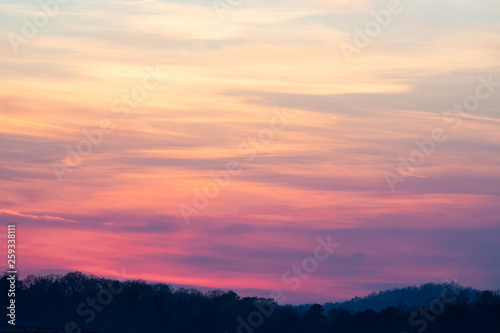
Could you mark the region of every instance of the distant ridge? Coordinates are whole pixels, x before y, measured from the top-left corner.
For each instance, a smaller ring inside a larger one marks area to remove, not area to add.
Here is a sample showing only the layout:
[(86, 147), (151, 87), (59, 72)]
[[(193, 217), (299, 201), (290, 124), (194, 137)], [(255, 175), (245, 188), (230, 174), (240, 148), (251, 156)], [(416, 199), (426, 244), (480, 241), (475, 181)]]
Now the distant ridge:
[[(441, 299), (443, 291), (450, 290), (456, 290), (459, 295), (460, 301), (470, 304), (475, 302), (479, 297), (482, 291), (468, 287), (464, 287), (454, 283), (445, 283), (441, 284), (431, 283), (427, 283), (418, 287), (412, 286), (401, 288), (396, 288), (379, 292), (374, 292), (365, 297), (355, 297), (348, 301), (329, 303), (324, 304), (325, 313), (332, 309), (337, 309), (341, 308), (353, 312), (363, 311), (369, 309), (379, 311), (388, 307), (394, 307), (406, 310), (414, 310), (419, 307), (427, 305), (431, 299)], [(297, 305), (300, 311), (307, 311), (311, 304)]]

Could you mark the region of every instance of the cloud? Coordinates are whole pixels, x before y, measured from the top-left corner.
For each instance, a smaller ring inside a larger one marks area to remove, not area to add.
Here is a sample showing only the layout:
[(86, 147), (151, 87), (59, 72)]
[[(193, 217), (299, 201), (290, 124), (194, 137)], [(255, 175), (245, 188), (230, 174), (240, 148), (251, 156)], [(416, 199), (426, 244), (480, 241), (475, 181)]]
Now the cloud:
[[(18, 223), (23, 246), (22, 271), (32, 273), (81, 271), (108, 276), (122, 268), (146, 280), (222, 288), (267, 296), (269, 289), (287, 289), (281, 278), (283, 272), (312, 254), (317, 236), (330, 235), (343, 246), (295, 293), (286, 293), (291, 302), (323, 301), (367, 295), (374, 289), (455, 278), (472, 286), (498, 289), (498, 204), (499, 96), (497, 92), (455, 130), (441, 116), (474, 92), (478, 76), (492, 74), (497, 82), (499, 77), (498, 2), (414, 1), (349, 64), (338, 47), (341, 42), (352, 41), (356, 27), (364, 27), (372, 12), (387, 7), (384, 1), (305, 0), (277, 1), (244, 1), (220, 21), (211, 1), (99, 1), (71, 2), (15, 55), (6, 38), (2, 42), (0, 116), (3, 126), (0, 132), (1, 223)], [(442, 128), (448, 137), (392, 194), (384, 180), (384, 171), (397, 172), (400, 161), (418, 148), (414, 140), (429, 140), (435, 128)], [(193, 204), (193, 197), (213, 180), (212, 172), (224, 169), (227, 161), (239, 161), (243, 170), (186, 225), (179, 211), (179, 204)], [(65, 162), (68, 147), (75, 149), (86, 138), (83, 132), (97, 129), (102, 119), (111, 119), (115, 129), (59, 183), (50, 165), (54, 162)], [(119, 119), (111, 106), (142, 84), (147, 67), (164, 68), (164, 82), (132, 109), (126, 119)], [(296, 117), (261, 148), (253, 161), (238, 149), (242, 143), (257, 143), (262, 130), (268, 128), (275, 111), (286, 107)], [(31, 17), (40, 7), (36, 4), (10, 1), (3, 5), (0, 33), (21, 32), (24, 17)]]
[(38, 215), (29, 214), (25, 214), (10, 210), (3, 209), (1, 210), (0, 211), (0, 215), (8, 215), (7, 220), (12, 219), (13, 215), (15, 217), (25, 218), (23, 219), (40, 220), (52, 221), (61, 222), (67, 222), (76, 223), (76, 221), (64, 218), (45, 215), (40, 216)]

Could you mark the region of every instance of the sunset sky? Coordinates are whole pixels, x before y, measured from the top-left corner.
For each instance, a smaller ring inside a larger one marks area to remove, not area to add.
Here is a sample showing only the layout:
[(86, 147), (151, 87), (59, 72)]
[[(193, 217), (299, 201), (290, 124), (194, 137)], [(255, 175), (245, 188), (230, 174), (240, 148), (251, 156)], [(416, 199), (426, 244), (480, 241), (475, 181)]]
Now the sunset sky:
[[(283, 290), (288, 304), (335, 301), (390, 288), (447, 280), (482, 289), (500, 289), (500, 1), (430, 0), (411, 1), (311, 0), (264, 1), (260, 0), (162, 0), (83, 0), (0, 1), (0, 203), (1, 239), (5, 245), (8, 224), (17, 224), (18, 270), (22, 278), (30, 274), (61, 274), (76, 270), (91, 274), (122, 279), (131, 278), (234, 291), (241, 295), (269, 297), (273, 289)], [(314, 254), (320, 236), (339, 245), (327, 260), (318, 263), (295, 291), (282, 275)]]

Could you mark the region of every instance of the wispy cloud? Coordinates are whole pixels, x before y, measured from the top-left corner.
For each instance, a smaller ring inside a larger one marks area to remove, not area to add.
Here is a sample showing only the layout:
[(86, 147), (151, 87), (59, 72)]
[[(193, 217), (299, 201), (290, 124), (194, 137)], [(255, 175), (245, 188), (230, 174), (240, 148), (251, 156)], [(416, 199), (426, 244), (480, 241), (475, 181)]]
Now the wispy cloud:
[[(497, 269), (500, 173), (499, 94), (495, 93), (461, 124), (424, 164), (414, 170), (397, 193), (390, 193), (382, 174), (399, 166), (398, 156), (408, 155), (415, 148), (415, 139), (427, 139), (434, 128), (450, 126), (442, 116), (474, 90), (479, 76), (500, 77), (499, 1), (413, 1), (349, 64), (338, 46), (373, 17), (370, 12), (386, 8), (386, 1), (313, 0), (243, 1), (220, 20), (211, 1), (69, 1), (16, 55), (6, 37), (9, 32), (22, 33), (24, 18), (31, 19), (41, 6), (29, 1), (0, 1), (2, 16), (0, 24), (0, 86), (0, 155), (0, 222), (17, 223), (23, 239), (25, 272), (81, 270), (109, 276), (118, 266), (149, 280), (260, 292), (266, 297), (285, 268), (308, 254), (317, 235), (336, 233), (343, 248), (292, 298), (296, 302), (345, 298), (369, 293), (373, 287), (437, 281), (457, 275), (468, 285), (498, 289), (500, 273)], [(228, 161), (243, 157), (237, 148), (266, 126), (276, 107), (289, 109), (298, 118), (266, 145), (252, 163), (242, 165), (242, 172), (187, 226), (183, 224), (177, 205), (194, 200), (192, 191), (212, 180), (211, 173), (224, 170)], [(61, 184), (54, 175), (51, 163), (64, 160), (68, 147), (76, 147), (101, 120), (117, 118), (111, 104), (143, 81), (144, 69), (157, 63), (168, 69), (168, 83), (162, 84), (122, 120), (82, 164), (74, 165)]]

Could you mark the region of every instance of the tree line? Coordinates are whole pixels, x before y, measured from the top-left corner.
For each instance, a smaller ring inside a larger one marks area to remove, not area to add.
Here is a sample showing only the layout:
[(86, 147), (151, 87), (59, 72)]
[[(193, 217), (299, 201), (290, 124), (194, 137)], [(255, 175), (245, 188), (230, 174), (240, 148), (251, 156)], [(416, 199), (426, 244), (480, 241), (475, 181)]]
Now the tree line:
[[(500, 333), (500, 296), (498, 292), (490, 291), (477, 292), (473, 300), (467, 293), (457, 293), (455, 299), (448, 295), (446, 299), (429, 299), (427, 304), (410, 306), (403, 304), (375, 310), (369, 308), (357, 311), (345, 309), (340, 306), (330, 307), (319, 304), (303, 306), (279, 305), (272, 299), (255, 297), (240, 297), (235, 292), (216, 290), (203, 293), (195, 289), (173, 288), (169, 284), (149, 283), (139, 280), (121, 282), (76, 272), (63, 275), (31, 276), (19, 281), (16, 291), (17, 326), (46, 327), (58, 327), (67, 332), (135, 333), (158, 332), (181, 333), (201, 332), (214, 333), (321, 333), (325, 332), (352, 333), (399, 333), (403, 332), (432, 333), (470, 333), (474, 332), (491, 333)], [(0, 279), (0, 289), (5, 291), (8, 287), (7, 274)], [(2, 297), (2, 306), (7, 306), (6, 298)]]

